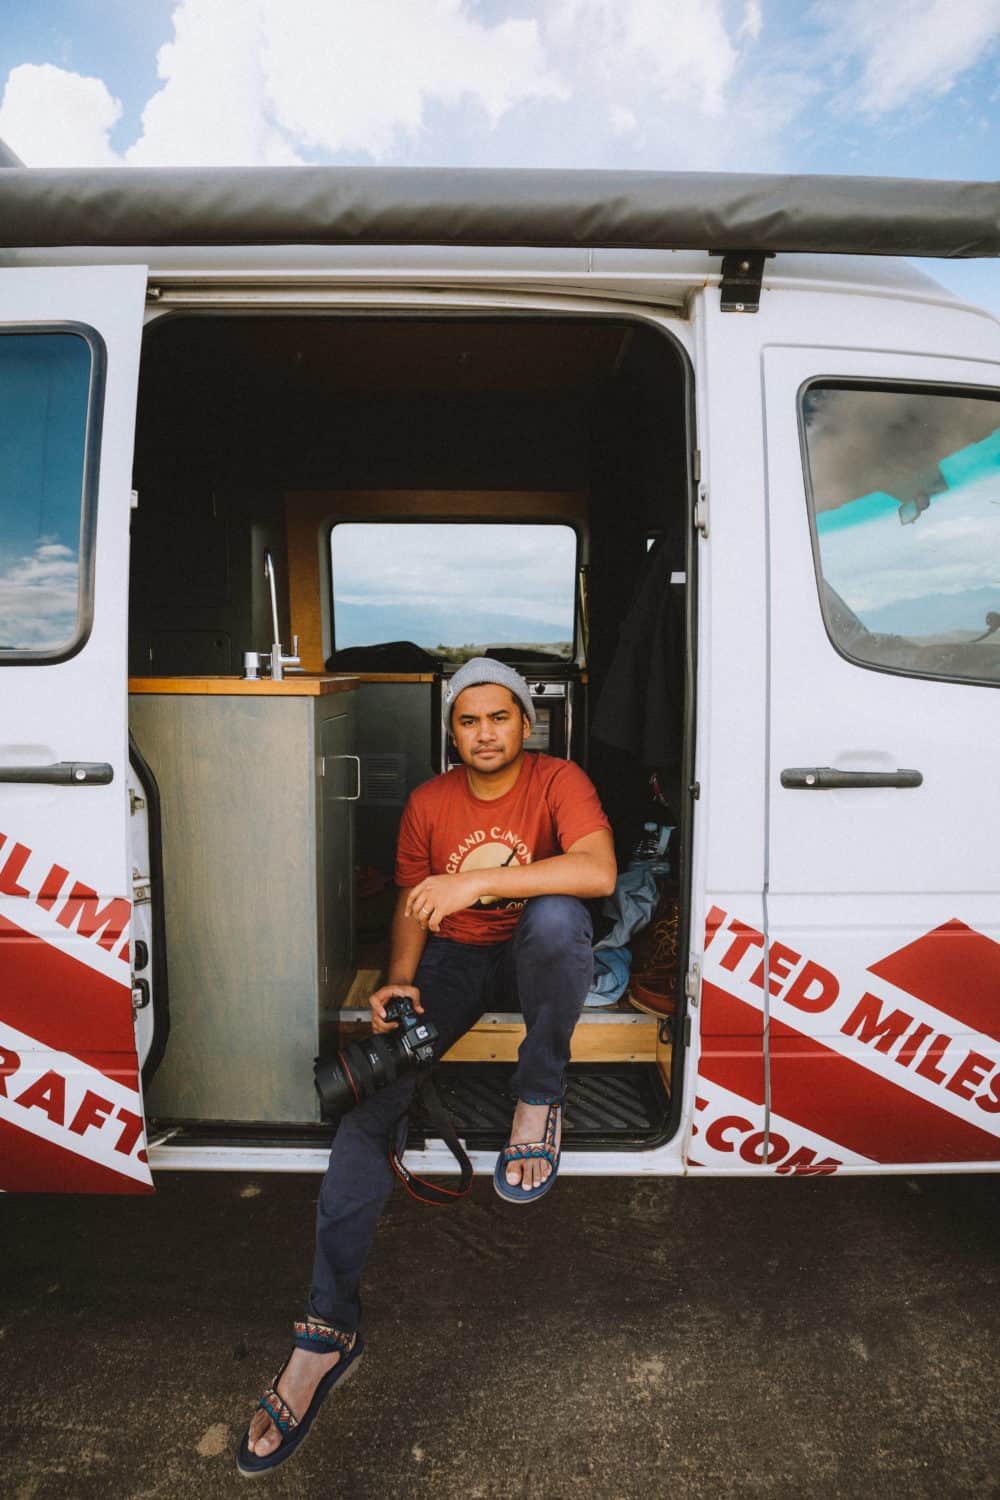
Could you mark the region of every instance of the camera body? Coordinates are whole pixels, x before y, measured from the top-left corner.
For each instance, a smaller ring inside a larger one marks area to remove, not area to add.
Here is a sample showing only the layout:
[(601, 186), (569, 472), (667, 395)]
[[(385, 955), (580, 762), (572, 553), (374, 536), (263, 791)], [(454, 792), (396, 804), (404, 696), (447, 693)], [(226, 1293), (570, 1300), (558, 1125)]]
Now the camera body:
[(410, 1055), (415, 1066), (426, 1065), (433, 1061), (433, 1047), (438, 1035), (436, 1028), (417, 1013), (409, 997), (398, 995), (389, 998), (384, 1007), (385, 1019), (389, 1022), (398, 1022), (399, 1029), (394, 1038)]
[(432, 1063), (439, 1034), (435, 1026), (415, 1011), (412, 1001), (407, 996), (393, 995), (384, 1007), (386, 1020), (398, 1023), (398, 1029), (390, 1034), (369, 1036), (363, 1040), (351, 1043), (332, 1059), (316, 1058), (314, 1076), (323, 1117), (336, 1120), (349, 1109), (407, 1073), (427, 1069)]

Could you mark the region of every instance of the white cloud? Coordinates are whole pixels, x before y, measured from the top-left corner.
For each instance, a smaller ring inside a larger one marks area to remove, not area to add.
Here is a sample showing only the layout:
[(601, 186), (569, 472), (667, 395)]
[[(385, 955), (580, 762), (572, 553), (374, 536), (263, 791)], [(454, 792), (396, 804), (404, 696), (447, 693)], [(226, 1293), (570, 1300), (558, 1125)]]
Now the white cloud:
[(894, 4), (873, 4), (871, 0), (818, 0), (810, 14), (826, 30), (825, 45), (830, 61), (850, 59), (860, 66), (860, 77), (840, 98), (845, 107), (858, 108), (866, 114), (877, 117), (949, 92), (958, 77), (979, 60), (1000, 35), (1000, 0), (894, 0)]
[(143, 112), (141, 138), (125, 153), (129, 165), (277, 165), (301, 160), (278, 126), (260, 55), (266, 42), (267, 6), (258, 0), (182, 0), (173, 13), (174, 37), (158, 51), (157, 67), (164, 84), (149, 100)]
[(461, 0), (364, 0), (332, 0), (320, 7), (312, 0), (182, 0), (174, 12), (174, 39), (160, 50), (157, 66), (165, 84), (145, 106), (141, 139), (126, 153), (129, 164), (276, 164), (303, 160), (302, 151), (385, 157), (420, 134), (430, 106), (473, 100), (493, 126), (524, 98), (563, 97), (563, 86), (546, 67), (534, 20), (510, 20), (488, 27), (466, 13)]
[(49, 64), (23, 64), (10, 70), (0, 105), (0, 136), (24, 162), (37, 167), (81, 166), (111, 166), (120, 161), (110, 144), (109, 133), (122, 115), (122, 107), (100, 79), (81, 75)]
[(483, 110), (492, 126), (525, 98), (563, 98), (566, 90), (545, 64), (535, 20), (509, 20), (488, 28), (466, 13), (460, 0), (410, 0), (402, 7), (394, 0), (367, 0), (364, 5), (336, 4), (319, 11), (309, 0), (269, 0), (264, 59), (270, 92), (285, 128), (306, 145), (336, 151), (368, 152), (377, 158), (385, 157), (402, 138), (419, 134), (431, 101), (448, 106), (470, 99)]
[(761, 0), (745, 0), (744, 16), (737, 34), (739, 40), (745, 37), (752, 41), (758, 40), (763, 28), (763, 12)]
[(624, 106), (613, 104), (609, 111), (609, 121), (612, 131), (616, 135), (628, 134), (638, 129), (638, 120), (633, 110)]
[[(43, 112), (58, 135), (62, 162), (136, 165), (256, 165), (331, 158), (457, 165), (658, 167), (678, 169), (779, 169), (785, 165), (783, 135), (815, 87), (788, 54), (755, 48), (765, 19), (761, 0), (537, 0), (534, 18), (508, 16), (514, 0), (489, 5), (463, 0), (180, 0), (173, 12), (173, 37), (157, 54), (161, 86), (146, 103), (139, 137), (120, 158), (111, 150), (107, 134), (121, 110), (101, 82), (46, 69), (58, 96), (43, 100), (37, 88), (6, 135), (32, 165), (53, 159), (32, 148)], [(68, 125), (70, 88), (86, 84), (87, 123)]]
[(7, 560), (0, 568), (0, 643), (7, 649), (53, 650), (68, 644), (74, 636), (77, 623), (79, 567), (76, 553), (70, 547), (41, 538), (30, 553)]
[(593, 85), (618, 79), (627, 86), (618, 93), (641, 93), (652, 87), (672, 106), (687, 105), (713, 116), (720, 113), (739, 57), (726, 29), (720, 0), (604, 0), (553, 0), (545, 10), (545, 33), (562, 58), (571, 58), (574, 80), (578, 87), (589, 74)]

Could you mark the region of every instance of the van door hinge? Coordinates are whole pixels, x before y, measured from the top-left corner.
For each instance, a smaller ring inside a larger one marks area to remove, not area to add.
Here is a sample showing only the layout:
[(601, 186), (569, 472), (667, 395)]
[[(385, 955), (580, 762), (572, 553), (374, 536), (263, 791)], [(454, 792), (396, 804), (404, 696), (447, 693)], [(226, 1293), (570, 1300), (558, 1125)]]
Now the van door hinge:
[(701, 976), (700, 971), (700, 963), (694, 962), (686, 973), (684, 983), (685, 995), (691, 1008), (695, 1008), (699, 1005)]
[(139, 491), (133, 488), (130, 492), (130, 508), (134, 510), (138, 509), (139, 503)]
[(684, 1047), (690, 1047), (691, 1041), (691, 1034), (692, 1030), (691, 1025), (691, 1017), (686, 1015), (684, 1023)]
[(133, 976), (132, 989), (132, 1002), (133, 1016), (137, 1015), (139, 1011), (149, 1006), (151, 996), (149, 983), (146, 979)]
[(694, 527), (705, 540), (709, 537), (709, 499), (707, 487), (699, 486), (697, 499), (694, 507), (693, 518)]
[(695, 448), (692, 452), (692, 477), (695, 483), (700, 483), (702, 477), (701, 454), (699, 449)]

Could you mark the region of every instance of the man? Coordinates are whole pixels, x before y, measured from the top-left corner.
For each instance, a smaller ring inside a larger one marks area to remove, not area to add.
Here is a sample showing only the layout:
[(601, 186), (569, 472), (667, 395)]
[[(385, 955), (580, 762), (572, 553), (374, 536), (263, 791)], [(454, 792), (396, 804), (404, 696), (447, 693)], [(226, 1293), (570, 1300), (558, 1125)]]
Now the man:
[[(591, 924), (583, 899), (611, 894), (617, 874), (611, 831), (592, 785), (579, 766), (523, 749), (536, 718), (527, 683), (510, 666), (478, 657), (455, 672), (444, 695), (445, 725), (453, 739), (462, 765), (418, 787), (407, 804), (400, 828), (395, 876), (400, 892), (393, 921), (387, 983), (370, 997), (373, 1030), (388, 1032), (384, 1006), (392, 995), (405, 995), (438, 1027), (440, 1055), (484, 1013), (515, 993), (527, 1025), (511, 1087), (517, 1099), (508, 1146), (499, 1157), (493, 1182), (502, 1197), (521, 1204), (533, 1201), (550, 1189), (559, 1163), (562, 1103), (571, 1037), (592, 977)], [(294, 1351), (260, 1404), (237, 1456), (241, 1471), (255, 1473), (284, 1461), (301, 1441), (328, 1390), (347, 1373), (361, 1353), (359, 1283), (381, 1209), (394, 1180), (387, 1149), (393, 1138), (401, 1149), (414, 1079), (411, 1074), (380, 1090), (344, 1117), (336, 1134), (318, 1205), (315, 1268), (306, 1319), (295, 1325)]]

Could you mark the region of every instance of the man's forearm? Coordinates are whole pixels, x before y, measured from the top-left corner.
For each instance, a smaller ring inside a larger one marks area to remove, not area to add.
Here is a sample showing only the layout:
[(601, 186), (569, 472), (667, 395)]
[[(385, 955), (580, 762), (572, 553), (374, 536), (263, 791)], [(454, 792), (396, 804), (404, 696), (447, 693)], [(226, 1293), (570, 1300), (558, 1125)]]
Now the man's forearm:
[(390, 945), (390, 957), (387, 974), (387, 983), (412, 985), (427, 939), (427, 932), (413, 919), (404, 915), (408, 891), (404, 890), (400, 892), (392, 923)]
[(517, 864), (475, 872), (481, 886), (480, 897), (491, 896), (502, 898), (528, 898), (545, 894), (559, 894), (587, 899), (608, 895), (614, 889), (616, 874), (614, 863), (584, 852), (570, 852), (521, 866)]

